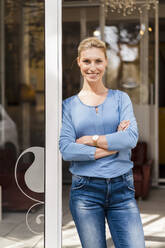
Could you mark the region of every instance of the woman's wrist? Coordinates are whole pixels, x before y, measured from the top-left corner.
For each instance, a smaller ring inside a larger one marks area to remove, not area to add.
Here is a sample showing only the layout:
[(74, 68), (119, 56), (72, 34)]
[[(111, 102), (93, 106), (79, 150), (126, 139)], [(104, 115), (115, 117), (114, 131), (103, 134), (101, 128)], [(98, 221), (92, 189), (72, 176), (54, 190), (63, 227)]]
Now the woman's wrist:
[(100, 135), (97, 141), (97, 147), (99, 147), (107, 150), (108, 148), (108, 144), (106, 138), (106, 136), (104, 135)]
[(96, 148), (95, 157), (95, 159), (97, 159), (108, 156), (112, 155), (117, 153), (117, 151), (112, 151), (106, 150), (102, 148)]
[[(102, 136), (94, 135), (92, 136), (83, 136), (77, 139), (76, 142), (77, 143), (86, 145), (100, 147), (100, 148), (107, 149), (108, 147), (108, 145), (105, 135), (100, 135)], [(95, 142), (94, 136), (97, 136), (98, 136), (97, 140)]]
[(79, 138), (76, 140), (76, 143), (87, 145), (92, 146), (94, 146), (94, 143), (92, 139), (92, 136), (83, 136)]
[(105, 135), (94, 135), (92, 136), (86, 136), (86, 145), (94, 146), (100, 148), (107, 149), (108, 147), (108, 145)]

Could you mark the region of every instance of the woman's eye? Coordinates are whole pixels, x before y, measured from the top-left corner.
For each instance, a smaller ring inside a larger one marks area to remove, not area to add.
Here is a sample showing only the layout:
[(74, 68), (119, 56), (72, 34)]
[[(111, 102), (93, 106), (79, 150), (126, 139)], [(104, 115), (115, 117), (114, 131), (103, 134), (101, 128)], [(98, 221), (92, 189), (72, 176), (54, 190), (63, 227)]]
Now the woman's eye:
[(91, 61), (87, 60), (83, 60), (84, 63), (89, 63)]
[(97, 62), (95, 63), (101, 63), (103, 61), (99, 59), (95, 61)]

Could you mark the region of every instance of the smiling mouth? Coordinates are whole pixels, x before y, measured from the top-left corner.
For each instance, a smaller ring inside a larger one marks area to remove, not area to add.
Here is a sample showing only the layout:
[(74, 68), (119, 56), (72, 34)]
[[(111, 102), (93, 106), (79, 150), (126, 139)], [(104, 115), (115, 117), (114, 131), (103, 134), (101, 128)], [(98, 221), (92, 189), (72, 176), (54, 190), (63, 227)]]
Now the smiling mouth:
[(87, 75), (99, 75), (99, 73), (87, 73)]

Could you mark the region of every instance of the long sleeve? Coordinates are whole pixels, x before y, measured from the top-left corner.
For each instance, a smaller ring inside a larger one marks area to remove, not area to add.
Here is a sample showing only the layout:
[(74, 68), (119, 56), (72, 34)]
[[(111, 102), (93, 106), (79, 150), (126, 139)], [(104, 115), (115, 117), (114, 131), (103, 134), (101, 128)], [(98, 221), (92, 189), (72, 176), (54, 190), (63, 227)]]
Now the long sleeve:
[(128, 120), (130, 121), (130, 125), (129, 126), (125, 131), (121, 131), (115, 132), (111, 134), (107, 134), (106, 137), (108, 145), (108, 150), (116, 150), (118, 151), (127, 149), (131, 149), (135, 147), (137, 143), (138, 139), (138, 130), (136, 120), (134, 114), (132, 105), (131, 101), (129, 97), (125, 92), (120, 92), (119, 90), (120, 94), (119, 108), (120, 114), (120, 122), (124, 120)]
[(78, 144), (74, 141), (76, 141), (76, 134), (72, 121), (70, 113), (70, 109), (69, 102), (63, 101), (62, 114), (62, 125), (59, 142), (59, 148), (61, 153), (64, 160), (69, 161), (84, 161), (95, 160), (94, 154), (95, 156), (96, 147), (89, 146), (81, 144)]

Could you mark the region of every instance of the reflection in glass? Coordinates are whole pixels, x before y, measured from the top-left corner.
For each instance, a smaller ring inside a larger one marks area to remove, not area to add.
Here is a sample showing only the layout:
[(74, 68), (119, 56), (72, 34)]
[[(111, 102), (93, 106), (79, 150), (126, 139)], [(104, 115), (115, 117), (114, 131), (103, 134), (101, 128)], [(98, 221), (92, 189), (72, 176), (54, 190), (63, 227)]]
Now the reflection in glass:
[[(2, 219), (0, 235), (0, 242), (4, 244), (4, 248), (11, 246), (17, 245), (17, 247), (38, 247), (43, 248), (44, 214), (44, 175), (43, 171), (45, 138), (44, 129), (44, 1), (4, 0), (0, 0), (0, 28), (1, 46), (0, 55), (1, 60), (0, 81), (0, 173), (0, 184), (2, 192), (2, 201), (0, 198), (0, 208), (2, 205)], [(20, 157), (17, 168), (16, 175), (15, 172), (16, 160)], [(38, 151), (42, 151), (39, 155), (38, 160)], [(25, 156), (21, 155), (26, 152)]]
[[(108, 65), (106, 75), (106, 85), (110, 88), (116, 89), (120, 89), (126, 91), (130, 96), (133, 102), (137, 104), (142, 103), (148, 104), (150, 100), (149, 97), (149, 88), (152, 83), (153, 85), (154, 72), (153, 67), (154, 69), (153, 57), (154, 59), (154, 49), (151, 48), (152, 44), (150, 42), (149, 52), (149, 56), (146, 61), (144, 55), (145, 57), (147, 46), (147, 37), (153, 37), (153, 29), (150, 25), (146, 30), (146, 24), (134, 20), (134, 23), (130, 23), (126, 20), (121, 23), (115, 22), (114, 19), (112, 25), (107, 21), (108, 24), (104, 28), (105, 41), (107, 45)], [(95, 30), (92, 34), (100, 38), (100, 30), (97, 26)], [(144, 71), (147, 66), (149, 67), (149, 74)]]
[[(105, 34), (105, 39), (107, 46), (108, 64), (106, 78), (106, 83), (109, 88), (120, 89), (125, 91), (134, 89), (139, 86), (140, 82), (139, 59), (139, 38), (140, 40), (139, 31), (140, 28), (138, 24), (134, 26), (136, 30), (132, 30), (132, 26), (120, 24), (120, 25), (105, 26), (104, 30)], [(137, 96), (133, 101), (138, 101)]]
[[(155, 66), (154, 56), (155, 48), (154, 11), (149, 13), (143, 13), (143, 21), (138, 12), (128, 17), (123, 17), (121, 14), (108, 12), (106, 18), (106, 25), (104, 28), (104, 34), (107, 47), (108, 61), (108, 66), (105, 79), (105, 83), (108, 88), (119, 89), (128, 93), (133, 103), (139, 126), (140, 139), (145, 140), (149, 143), (152, 148), (149, 149), (153, 157), (155, 141), (154, 138), (154, 119), (150, 120), (149, 116), (153, 118), (154, 114), (151, 106), (148, 104), (154, 104)], [(86, 31), (86, 36), (94, 36), (101, 38), (101, 33), (99, 19), (99, 11), (93, 8), (88, 16), (88, 8), (82, 7), (70, 8), (65, 7), (63, 17), (66, 20), (63, 23), (63, 74), (68, 73), (65, 71), (66, 63), (68, 67), (72, 65), (71, 61), (73, 61), (76, 57), (75, 53), (81, 32), (80, 19), (81, 19), (80, 14), (82, 8), (86, 9), (86, 19), (84, 23)], [(69, 243), (73, 242), (73, 246), (80, 245), (73, 222), (69, 214), (68, 200), (69, 190), (68, 185), (63, 185), (63, 238), (63, 247), (68, 246)], [(76, 67), (74, 63), (75, 68), (68, 72), (74, 77), (68, 80), (63, 80), (63, 85), (65, 92), (64, 98), (68, 97), (78, 92), (80, 85), (79, 73), (75, 73)], [(68, 169), (67, 162), (63, 161), (63, 183), (68, 183), (71, 181), (67, 173)], [(109, 237), (108, 243), (109, 247), (113, 246), (111, 242), (112, 241)], [(161, 53), (163, 53), (164, 44), (163, 42)], [(146, 20), (148, 17), (148, 25)], [(148, 51), (147, 57), (146, 55), (146, 51)], [(76, 85), (72, 82), (76, 82)], [(70, 57), (67, 56), (69, 53)], [(71, 55), (72, 57), (70, 62)]]

